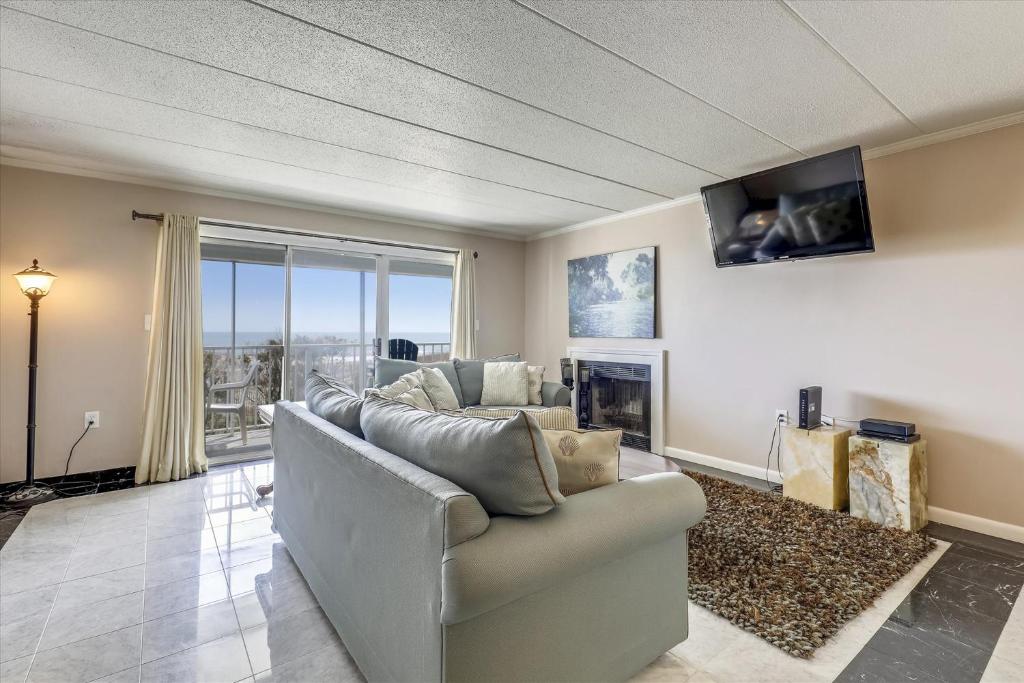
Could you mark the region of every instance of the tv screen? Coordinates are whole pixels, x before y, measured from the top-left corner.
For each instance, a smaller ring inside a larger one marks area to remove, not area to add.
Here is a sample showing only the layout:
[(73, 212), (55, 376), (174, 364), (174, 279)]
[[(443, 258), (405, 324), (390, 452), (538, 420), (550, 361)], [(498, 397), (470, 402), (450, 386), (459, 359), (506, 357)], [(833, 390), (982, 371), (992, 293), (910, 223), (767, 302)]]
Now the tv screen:
[(720, 267), (874, 251), (874, 245), (871, 230), (860, 148), (854, 147), (704, 187), (701, 191), (709, 223), (716, 263)]

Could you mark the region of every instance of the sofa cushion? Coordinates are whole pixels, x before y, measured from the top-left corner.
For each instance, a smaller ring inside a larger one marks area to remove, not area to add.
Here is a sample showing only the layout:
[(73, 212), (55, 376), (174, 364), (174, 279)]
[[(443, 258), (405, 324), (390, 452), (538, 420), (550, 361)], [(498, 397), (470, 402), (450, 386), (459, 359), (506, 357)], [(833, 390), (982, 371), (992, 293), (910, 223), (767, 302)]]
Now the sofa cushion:
[(484, 380), (480, 404), (484, 406), (493, 405), (506, 405), (527, 406), (529, 402), (529, 375), (526, 362), (486, 362), (484, 366)]
[(493, 420), (420, 411), (405, 405), (370, 396), (365, 401), (361, 415), (361, 424), (366, 440), (458, 485), (475, 496), (489, 514), (534, 515), (545, 513), (565, 500), (558, 490), (557, 470), (540, 429), (535, 420), (524, 412), (514, 419)]
[(462, 396), (461, 407), (479, 405), (483, 390), (484, 366), (485, 362), (519, 362), (521, 356), (517, 353), (477, 360), (471, 359), (454, 359), (454, 365), (461, 388)]
[(488, 406), (486, 407), (468, 407), (462, 410), (462, 414), (467, 416), (482, 417), (493, 419), (505, 419), (516, 417), (519, 412), (526, 412), (536, 420), (541, 429), (577, 429), (578, 421), (575, 414), (569, 406), (550, 407), (546, 406)]
[(358, 437), (362, 438), (363, 434), (360, 425), (360, 413), (364, 401), (348, 386), (336, 379), (313, 370), (307, 376), (304, 389), (307, 410)]
[(431, 363), (420, 363), (413, 361), (376, 357), (375, 361), (374, 378), (375, 386), (379, 387), (393, 383), (399, 379), (402, 375), (413, 372), (422, 367), (439, 369), (448, 381), (461, 407), (466, 405), (461, 388), (460, 379), (453, 361), (443, 361)]
[(618, 477), (622, 431), (618, 429), (598, 430), (561, 430), (549, 429), (542, 432), (555, 461), (559, 476), (559, 490), (565, 497), (617, 482)]

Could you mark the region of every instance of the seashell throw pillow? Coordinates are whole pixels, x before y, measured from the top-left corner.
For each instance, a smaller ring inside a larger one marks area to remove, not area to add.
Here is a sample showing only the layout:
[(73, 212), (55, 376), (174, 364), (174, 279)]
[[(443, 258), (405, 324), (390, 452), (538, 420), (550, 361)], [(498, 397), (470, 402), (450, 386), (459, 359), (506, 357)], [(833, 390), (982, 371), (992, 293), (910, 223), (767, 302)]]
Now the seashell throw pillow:
[(605, 485), (616, 483), (618, 479), (619, 462), (622, 431), (617, 429), (598, 430), (544, 429), (543, 435), (554, 460), (558, 472), (559, 490), (565, 497)]

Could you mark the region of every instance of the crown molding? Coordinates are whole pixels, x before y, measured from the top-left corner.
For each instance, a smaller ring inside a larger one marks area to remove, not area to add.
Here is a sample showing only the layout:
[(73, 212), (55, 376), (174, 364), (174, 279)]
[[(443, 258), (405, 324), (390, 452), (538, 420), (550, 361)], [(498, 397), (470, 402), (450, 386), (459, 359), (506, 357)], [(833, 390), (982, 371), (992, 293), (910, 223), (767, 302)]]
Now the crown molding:
[[(997, 117), (974, 123), (914, 137), (898, 142), (864, 151), (862, 155), (865, 160), (875, 159), (923, 147), (941, 143), (1005, 127), (1024, 123), (1024, 111)], [(701, 201), (700, 192), (675, 199), (657, 203), (631, 210), (539, 233), (526, 238), (527, 242), (535, 241), (602, 225), (699, 201)]]
[(161, 180), (138, 175), (127, 170), (107, 171), (52, 161), (38, 161), (7, 156), (8, 150), (24, 151), (4, 144), (0, 157), (0, 165), (84, 177), (215, 197), (270, 205), (354, 218), (477, 236), (516, 242), (525, 242), (525, 236), (494, 231), (488, 231), (372, 213), (347, 210), (324, 204), (281, 199), (269, 196), (218, 190), (198, 185)]

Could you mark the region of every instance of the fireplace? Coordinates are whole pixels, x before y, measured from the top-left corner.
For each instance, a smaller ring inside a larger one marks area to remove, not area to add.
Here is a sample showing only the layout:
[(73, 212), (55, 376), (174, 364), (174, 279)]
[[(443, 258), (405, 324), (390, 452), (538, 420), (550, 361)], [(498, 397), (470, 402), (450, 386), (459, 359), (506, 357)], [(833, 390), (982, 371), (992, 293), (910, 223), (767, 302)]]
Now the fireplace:
[(623, 431), (622, 445), (646, 451), (652, 451), (651, 366), (647, 364), (593, 360), (577, 360), (577, 377), (579, 384), (577, 392), (577, 414), (581, 428), (617, 428)]

